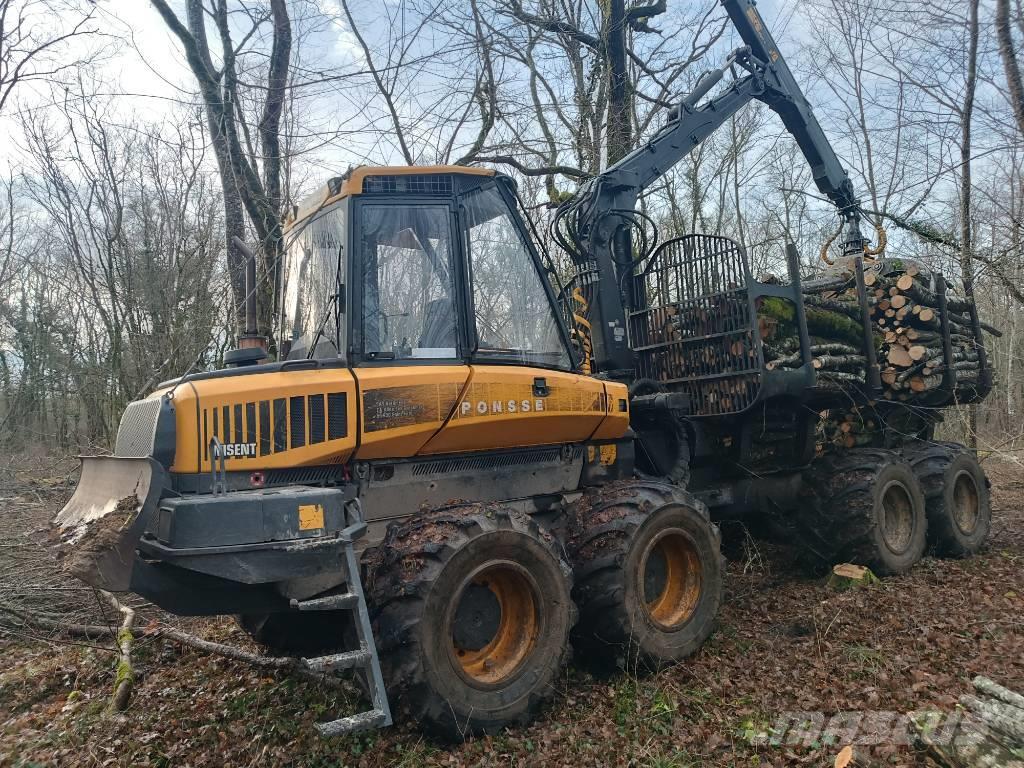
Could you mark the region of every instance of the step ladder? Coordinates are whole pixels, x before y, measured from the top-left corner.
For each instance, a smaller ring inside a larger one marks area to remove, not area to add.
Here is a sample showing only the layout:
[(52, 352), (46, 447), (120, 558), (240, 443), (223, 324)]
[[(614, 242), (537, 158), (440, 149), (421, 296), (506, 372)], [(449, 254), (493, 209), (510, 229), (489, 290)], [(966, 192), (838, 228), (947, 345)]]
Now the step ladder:
[(346, 504), (347, 526), (337, 535), (344, 549), (344, 565), (346, 572), (346, 592), (304, 600), (291, 600), (291, 607), (301, 611), (353, 610), (359, 647), (348, 651), (301, 660), (306, 669), (317, 674), (327, 674), (347, 670), (365, 670), (373, 709), (328, 722), (317, 723), (315, 727), (322, 737), (344, 735), (392, 725), (392, 717), (386, 693), (359, 571), (358, 561), (353, 544), (366, 533), (367, 525), (363, 520), (358, 500), (351, 500)]

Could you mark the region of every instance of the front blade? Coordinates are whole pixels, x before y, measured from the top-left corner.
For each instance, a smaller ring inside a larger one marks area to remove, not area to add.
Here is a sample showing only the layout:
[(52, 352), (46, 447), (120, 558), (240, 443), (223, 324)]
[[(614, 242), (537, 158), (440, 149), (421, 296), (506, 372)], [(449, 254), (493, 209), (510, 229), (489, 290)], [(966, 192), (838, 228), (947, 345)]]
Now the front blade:
[(129, 588), (136, 545), (155, 509), (163, 488), (164, 470), (153, 458), (81, 457), (82, 465), (80, 480), (73, 496), (52, 522), (51, 529), (57, 540), (57, 555), (65, 570), (94, 587), (111, 591), (125, 591)]

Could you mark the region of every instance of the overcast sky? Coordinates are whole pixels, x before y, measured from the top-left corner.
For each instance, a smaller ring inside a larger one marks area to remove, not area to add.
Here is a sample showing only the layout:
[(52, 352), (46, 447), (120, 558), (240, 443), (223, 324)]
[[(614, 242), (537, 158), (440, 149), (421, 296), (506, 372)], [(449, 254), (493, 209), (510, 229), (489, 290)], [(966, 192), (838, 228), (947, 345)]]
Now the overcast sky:
[[(168, 117), (174, 110), (197, 104), (195, 81), (185, 63), (180, 44), (147, 0), (100, 0), (99, 26), (125, 42), (115, 42), (97, 68), (99, 76), (106, 84), (104, 92), (117, 95), (110, 98), (115, 111), (124, 118), (147, 122), (158, 122)], [(303, 43), (302, 50), (308, 60), (315, 58), (318, 66), (358, 66), (363, 60), (357, 42), (348, 28), (338, 0), (318, 0), (319, 9), (333, 14), (334, 20)], [(386, 150), (379, 145), (360, 142), (359, 137), (344, 134), (338, 138), (305, 157), (310, 188), (352, 165), (385, 159)], [(329, 119), (333, 127), (358, 124), (357, 105), (334, 90), (304, 91), (305, 118), (311, 131), (321, 122)], [(801, 32), (800, 17), (794, 13), (795, 0), (763, 0), (757, 6), (787, 52), (794, 48)], [(359, 0), (351, 6), (355, 12), (370, 20), (375, 5), (386, 3), (395, 8), (402, 0)], [(23, 88), (19, 93), (19, 103), (24, 106), (44, 104), (52, 97), (37, 90)], [(0, 124), (18, 141), (17, 123), (8, 115)], [(370, 36), (384, 33), (368, 23), (363, 33)], [(172, 0), (171, 4), (184, 19), (182, 2)], [(17, 151), (7, 154), (8, 164), (17, 165)], [(732, 30), (730, 48), (739, 42)], [(704, 65), (709, 68), (719, 62), (710, 58)], [(673, 5), (684, 0), (669, 0)], [(296, 13), (301, 4), (294, 5)]]

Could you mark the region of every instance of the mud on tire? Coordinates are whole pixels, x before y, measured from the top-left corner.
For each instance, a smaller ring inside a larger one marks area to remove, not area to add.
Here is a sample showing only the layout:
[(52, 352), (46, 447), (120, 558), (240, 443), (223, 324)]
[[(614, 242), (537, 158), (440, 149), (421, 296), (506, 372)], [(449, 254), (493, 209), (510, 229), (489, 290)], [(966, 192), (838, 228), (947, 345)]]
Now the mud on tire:
[(718, 529), (710, 522), (706, 508), (689, 494), (670, 484), (636, 479), (590, 489), (569, 513), (569, 550), (576, 582), (573, 594), (580, 611), (580, 621), (572, 636), (579, 655), (601, 671), (618, 666), (654, 670), (694, 653), (710, 634), (721, 600), (723, 570)]
[(446, 507), (421, 514), (390, 528), (383, 542), (367, 557), (367, 582), (371, 616), (385, 682), (394, 709), (441, 739), (454, 741), (529, 721), (555, 692), (557, 678), (569, 658), (569, 633), (577, 615), (571, 599), (571, 572), (553, 538), (527, 516), (496, 504), (477, 503)]
[(885, 449), (857, 448), (828, 454), (816, 460), (805, 473), (793, 529), (811, 564), (827, 566), (846, 561), (869, 566), (877, 575), (892, 575), (905, 572), (920, 559), (925, 550), (927, 526), (924, 499), (920, 485), (909, 464), (897, 453)]
[(969, 557), (980, 549), (988, 535), (991, 524), (990, 485), (974, 453), (962, 445), (954, 443), (925, 443), (908, 445), (904, 453), (922, 487), (926, 503), (929, 541), (938, 555), (953, 557)]

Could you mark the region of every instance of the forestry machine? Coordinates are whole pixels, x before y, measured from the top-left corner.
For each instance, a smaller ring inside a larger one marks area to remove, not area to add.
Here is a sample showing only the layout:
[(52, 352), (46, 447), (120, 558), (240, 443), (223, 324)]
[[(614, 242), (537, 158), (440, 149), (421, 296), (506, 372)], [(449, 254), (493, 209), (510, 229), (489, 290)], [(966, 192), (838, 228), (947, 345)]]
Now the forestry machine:
[[(866, 247), (852, 185), (751, 0), (721, 0), (745, 44), (703, 77), (650, 142), (586, 183), (553, 217), (552, 235), (573, 262), (571, 278), (561, 283), (511, 179), (488, 169), (468, 167), (359, 167), (335, 179), (289, 214), (277, 300), (280, 358), (268, 363), (264, 340), (248, 332), (220, 370), (183, 374), (125, 409), (112, 457), (84, 457), (78, 490), (55, 519), (64, 567), (98, 588), (133, 592), (178, 615), (233, 615), (256, 640), (324, 674), (351, 669), (372, 703), (369, 711), (318, 725), (323, 734), (342, 734), (392, 723), (391, 706), (439, 736), (457, 739), (527, 721), (554, 692), (573, 645), (588, 664), (656, 668), (694, 653), (711, 632), (723, 585), (718, 522), (746, 517), (754, 530), (783, 532), (822, 563), (852, 559), (885, 574), (904, 570), (923, 554), (927, 525), (937, 548), (957, 555), (975, 551), (988, 529), (987, 485), (975, 458), (960, 447), (930, 442), (938, 407), (984, 397), (988, 374), (959, 385), (950, 373), (927, 408), (879, 397), (877, 361), (871, 360), (865, 383), (837, 393), (817, 381), (794, 248), (788, 248), (788, 281), (753, 279), (744, 249), (727, 238), (694, 234), (654, 245), (653, 222), (635, 209), (639, 196), (752, 99), (776, 111), (810, 163), (817, 186), (836, 205), (844, 223), (846, 260), (836, 268), (864, 305)], [(775, 369), (764, 362), (765, 307), (788, 307), (798, 365)], [(877, 426), (852, 448), (820, 440), (821, 428), (843, 407)], [(254, 328), (255, 266), (250, 258), (247, 313)], [(865, 321), (868, 358), (876, 346)]]

